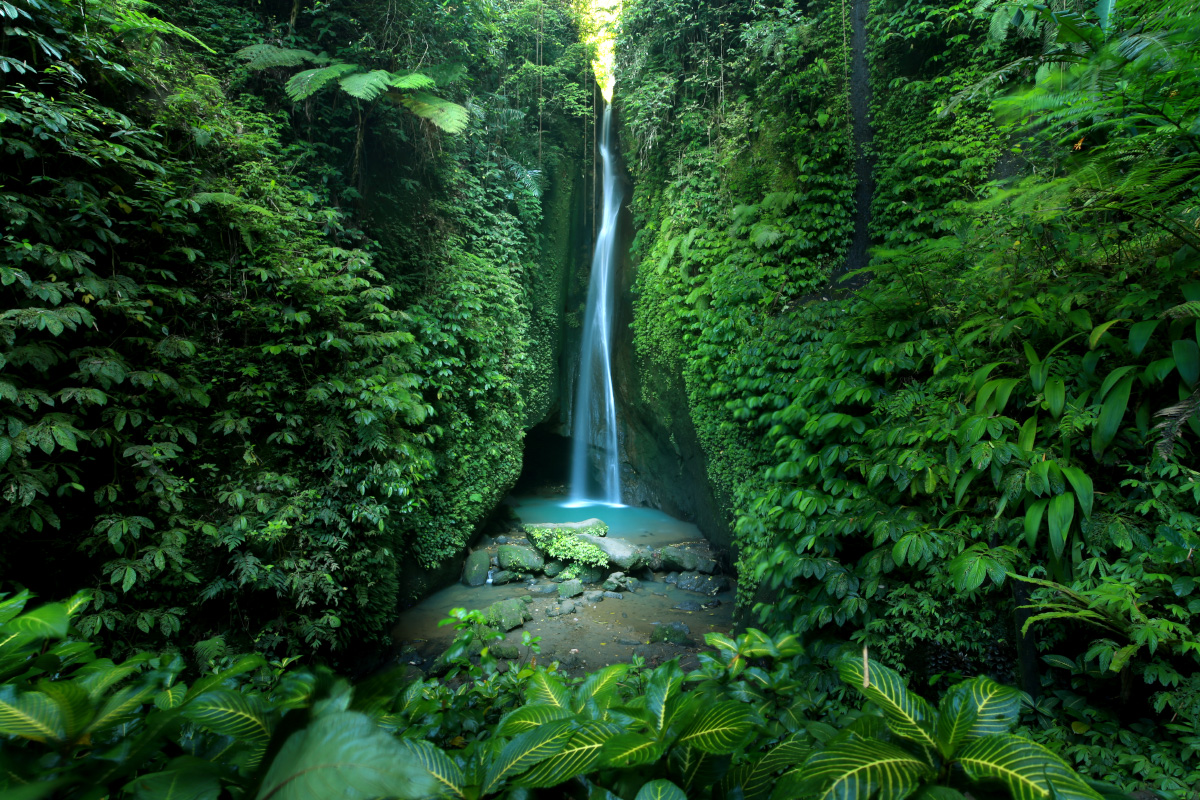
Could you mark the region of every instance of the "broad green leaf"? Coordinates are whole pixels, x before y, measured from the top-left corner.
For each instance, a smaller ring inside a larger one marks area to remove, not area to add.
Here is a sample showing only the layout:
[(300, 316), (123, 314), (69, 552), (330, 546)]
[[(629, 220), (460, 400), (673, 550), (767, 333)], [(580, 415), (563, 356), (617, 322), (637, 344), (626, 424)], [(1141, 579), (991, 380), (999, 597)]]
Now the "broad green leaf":
[(88, 733), (99, 732), (114, 727), (139, 715), (144, 705), (149, 702), (154, 692), (152, 686), (130, 686), (122, 689), (107, 698), (88, 727)]
[(943, 755), (948, 758), (963, 744), (986, 735), (1008, 732), (1016, 722), (1020, 707), (1021, 693), (1016, 689), (1002, 685), (986, 677), (978, 677), (953, 686), (945, 695), (940, 705), (937, 732)]
[(441, 796), (465, 798), (463, 790), (465, 779), (461, 770), (443, 751), (428, 741), (401, 737), (400, 744), (426, 769), (439, 785)]
[(635, 800), (688, 800), (687, 796), (680, 788), (670, 781), (665, 779), (659, 779), (644, 784), (635, 796)]
[(40, 742), (54, 742), (61, 741), (66, 733), (62, 710), (50, 697), (41, 692), (26, 692), (18, 694), (13, 685), (2, 685), (0, 689), (0, 733), (16, 736)]
[(157, 708), (165, 710), (175, 708), (182, 704), (187, 691), (186, 685), (182, 684), (175, 684), (159, 693), (154, 699), (154, 703)]
[(1116, 436), (1126, 409), (1133, 381), (1133, 376), (1127, 376), (1120, 381), (1108, 394), (1103, 401), (1097, 423), (1092, 436), (1093, 453), (1100, 454)]
[(718, 754), (732, 753), (736, 750), (752, 726), (753, 713), (749, 707), (736, 701), (726, 701), (715, 704), (704, 710), (680, 736), (677, 743), (697, 748), (707, 753)]
[(34, 596), (27, 590), (23, 590), (18, 593), (0, 602), (0, 625), (3, 625), (21, 613), (28, 601)]
[(62, 739), (69, 742), (77, 741), (93, 718), (95, 711), (86, 689), (71, 681), (43, 681), (38, 684), (40, 691), (51, 699), (58, 708), (62, 722)]
[(1136, 366), (1125, 366), (1112, 370), (1105, 378), (1097, 395), (1097, 399), (1103, 401), (1107, 396), (1109, 391), (1124, 377), (1137, 368)]
[(628, 664), (621, 663), (609, 666), (590, 674), (576, 690), (576, 711), (580, 710), (589, 701), (595, 701), (599, 702), (606, 697), (611, 698), (613, 691), (628, 671)]
[(646, 686), (646, 708), (652, 729), (660, 733), (665, 729), (669, 719), (671, 701), (678, 696), (683, 677), (677, 661), (672, 660), (656, 668)]
[(1159, 320), (1152, 320), (1137, 323), (1132, 326), (1129, 335), (1129, 342), (1130, 352), (1135, 356), (1141, 355), (1155, 329), (1159, 325)]
[(1036, 438), (1038, 426), (1038, 422), (1036, 414), (1032, 416), (1022, 425), (1018, 439), (1018, 446), (1023, 452), (1028, 453), (1032, 451), (1036, 442)]
[(494, 791), (504, 780), (519, 774), (534, 765), (563, 750), (572, 736), (575, 726), (570, 719), (549, 724), (537, 729), (520, 734), (505, 745), (498, 756), (488, 764), (483, 784), (483, 795)]
[(227, 690), (214, 690), (198, 697), (191, 702), (184, 712), (187, 718), (217, 733), (230, 736), (243, 742), (266, 743), (274, 726), (267, 708), (261, 699), (256, 696)]
[(525, 697), (528, 705), (538, 704), (549, 705), (570, 711), (568, 692), (558, 679), (546, 671), (538, 669), (530, 678), (526, 687)]
[(1065, 549), (1066, 542), (1074, 515), (1075, 503), (1074, 494), (1070, 492), (1065, 492), (1050, 499), (1047, 516), (1051, 546), (1056, 557), (1061, 558)]
[(825, 800), (866, 800), (872, 796), (894, 800), (904, 800), (921, 781), (934, 776), (934, 770), (927, 762), (894, 745), (879, 741), (848, 740), (833, 744), (809, 757), (801, 771), (809, 795)]
[(604, 744), (601, 754), (604, 766), (622, 768), (655, 762), (661, 757), (666, 748), (666, 744), (638, 733), (624, 733), (610, 739)]
[(185, 694), (185, 702), (190, 701), (203, 693), (220, 686), (227, 680), (254, 669), (267, 666), (267, 662), (259, 655), (254, 654), (241, 657), (230, 667), (215, 675), (209, 675), (197, 680)]
[(586, 722), (571, 738), (564, 749), (538, 764), (514, 781), (514, 785), (535, 788), (543, 788), (556, 785), (573, 777), (591, 772), (600, 760), (603, 746), (621, 733), (621, 728), (611, 722)]
[(216, 800), (221, 794), (220, 769), (217, 765), (203, 759), (188, 756), (172, 760), (166, 770), (141, 776), (124, 787), (127, 792), (132, 791), (134, 800)]
[(908, 691), (898, 673), (872, 660), (869, 663), (868, 681), (864, 681), (864, 665), (860, 658), (847, 658), (838, 664), (839, 675), (843, 681), (861, 692), (883, 710), (889, 728), (896, 734), (929, 747), (936, 747), (936, 742), (931, 732), (936, 718), (932, 707), (920, 696)]
[(1091, 332), (1088, 338), (1088, 345), (1090, 350), (1094, 350), (1098, 344), (1102, 336), (1114, 325), (1121, 322), (1126, 322), (1131, 321), (1128, 319), (1114, 319), (1101, 324), (1095, 327)]
[(1100, 795), (1092, 789), (1063, 761), (1049, 750), (1031, 741), (1006, 733), (986, 736), (966, 745), (957, 755), (956, 760), (973, 780), (993, 779), (1005, 785), (1015, 800), (1041, 800), (1050, 796), (1051, 789), (1056, 800), (1100, 800)]
[(813, 749), (806, 744), (795, 739), (789, 739), (779, 744), (752, 765), (751, 769), (741, 784), (745, 800), (759, 800), (770, 796), (776, 773), (799, 766)]
[(970, 700), (970, 693), (964, 684), (958, 684), (950, 689), (943, 697), (939, 707), (936, 729), (939, 750), (944, 758), (950, 758), (966, 738), (968, 732), (974, 724), (977, 714), (975, 706)]
[(728, 769), (732, 759), (729, 755), (715, 755), (687, 746), (676, 746), (671, 749), (668, 759), (668, 767), (672, 776), (686, 791), (699, 794), (720, 781)]
[(513, 736), (549, 723), (572, 718), (573, 714), (570, 709), (552, 705), (537, 704), (523, 706), (508, 713), (501, 720), (496, 730), (496, 736)]
[(1172, 344), (1172, 353), (1174, 357), (1176, 368), (1185, 384), (1190, 387), (1195, 385), (1200, 378), (1200, 348), (1194, 340), (1188, 339), (1176, 339)]
[(1041, 499), (1032, 503), (1026, 513), (1024, 521), (1025, 540), (1028, 547), (1033, 547), (1036, 542), (1037, 535), (1041, 525), (1042, 518), (1049, 502), (1047, 499)]
[(1085, 518), (1090, 520), (1094, 501), (1094, 490), (1091, 478), (1078, 467), (1061, 467), (1062, 471), (1074, 490)]
[(398, 101), (419, 117), (428, 119), (441, 129), (452, 134), (460, 133), (466, 128), (469, 120), (469, 112), (462, 106), (422, 91), (401, 95)]
[(1044, 392), (1051, 414), (1056, 420), (1060, 417), (1065, 405), (1065, 384), (1062, 378), (1053, 378), (1046, 381)]
[(392, 797), (415, 800), (437, 794), (440, 787), (418, 758), (392, 736), (377, 727), (370, 718), (360, 712), (340, 711), (320, 716), (306, 728), (291, 735), (273, 760), (261, 785), (257, 800), (311, 800), (315, 798), (338, 798), (342, 800), (365, 800), (378, 797)]
[(12, 619), (4, 625), (4, 632), (27, 634), (38, 639), (53, 638), (61, 638), (67, 635), (69, 624), (69, 617), (65, 605), (58, 603), (48, 603)]

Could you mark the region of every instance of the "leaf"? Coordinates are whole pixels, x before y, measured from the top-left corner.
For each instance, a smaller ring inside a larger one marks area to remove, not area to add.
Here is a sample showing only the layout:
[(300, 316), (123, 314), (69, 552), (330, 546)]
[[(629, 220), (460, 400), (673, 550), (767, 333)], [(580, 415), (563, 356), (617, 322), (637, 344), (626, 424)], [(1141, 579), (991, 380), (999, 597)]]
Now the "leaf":
[(1092, 448), (1094, 453), (1099, 455), (1115, 437), (1126, 410), (1134, 376), (1128, 376), (1123, 379), (1108, 393), (1102, 405), (1097, 423), (1092, 436)]
[(1063, 473), (1071, 484), (1085, 518), (1090, 520), (1094, 501), (1094, 490), (1091, 478), (1078, 467), (1060, 467)]
[(575, 776), (591, 772), (600, 760), (604, 744), (621, 733), (621, 728), (612, 723), (592, 721), (584, 724), (581, 729), (572, 736), (566, 747), (531, 769), (514, 782), (515, 785), (533, 788), (542, 788), (554, 786)]
[(140, 776), (125, 786), (125, 791), (132, 791), (134, 800), (215, 800), (220, 796), (221, 788), (218, 765), (202, 759), (188, 756), (172, 760), (166, 770)]
[(1006, 733), (986, 736), (968, 745), (957, 755), (956, 760), (973, 780), (993, 779), (1005, 785), (1015, 800), (1041, 800), (1049, 796), (1052, 788), (1056, 800), (1100, 800), (1100, 795), (1088, 786), (1068, 765), (1047, 749), (1031, 741)]
[(376, 797), (394, 797), (414, 800), (438, 793), (439, 787), (432, 776), (415, 755), (397, 740), (379, 728), (364, 714), (352, 711), (340, 711), (319, 717), (306, 728), (291, 735), (271, 763), (256, 800), (306, 800), (337, 797), (343, 800), (365, 800)]
[(306, 61), (320, 64), (320, 58), (311, 52), (306, 50), (283, 48), (267, 44), (256, 44), (238, 50), (235, 55), (248, 61), (247, 67), (252, 70), (261, 70), (270, 68), (299, 66)]
[(351, 96), (366, 102), (371, 102), (388, 89), (392, 75), (384, 70), (375, 70), (368, 72), (359, 72), (347, 75), (339, 78), (339, 84), (342, 90)]
[(930, 747), (937, 747), (931, 731), (935, 716), (932, 707), (921, 697), (908, 691), (898, 673), (872, 660), (869, 663), (869, 685), (864, 688), (863, 662), (857, 658), (848, 658), (838, 664), (839, 675), (844, 682), (858, 690), (883, 710), (889, 728), (898, 735)]
[(437, 97), (426, 92), (415, 92), (400, 96), (398, 101), (416, 115), (429, 120), (447, 133), (456, 134), (465, 130), (469, 120), (469, 113), (463, 106)]
[(1116, 319), (1105, 322), (1095, 327), (1091, 332), (1088, 338), (1088, 345), (1090, 350), (1094, 350), (1098, 344), (1102, 336), (1114, 325), (1121, 322), (1128, 322), (1132, 320), (1121, 318), (1123, 319)]
[(441, 787), (440, 795), (461, 798), (465, 797), (463, 790), (465, 779), (461, 769), (440, 749), (428, 741), (401, 737), (400, 743), (425, 768)]
[(628, 670), (628, 664), (621, 663), (612, 665), (591, 674), (585, 680), (576, 691), (576, 711), (580, 710), (588, 701), (596, 701), (607, 695), (611, 696), (612, 691), (626, 674)]
[(188, 719), (219, 734), (227, 735), (244, 742), (265, 743), (270, 737), (273, 725), (264, 702), (256, 696), (228, 690), (217, 690), (203, 694), (192, 701), (184, 713)]
[(659, 779), (644, 784), (635, 796), (635, 800), (688, 800), (685, 793), (671, 781), (664, 779)]
[(922, 780), (932, 777), (935, 773), (929, 764), (895, 745), (875, 740), (850, 739), (833, 744), (809, 757), (802, 768), (804, 795), (817, 797), (821, 800), (865, 800), (873, 796), (895, 800), (902, 800), (910, 794)]
[(560, 706), (541, 704), (523, 706), (510, 712), (503, 717), (497, 727), (495, 735), (500, 736), (513, 736), (549, 723), (572, 718), (573, 714), (571, 710)]
[(49, 696), (41, 692), (26, 692), (18, 694), (13, 685), (2, 685), (0, 689), (0, 733), (6, 734), (40, 742), (57, 742), (63, 740), (65, 733), (65, 724), (62, 710)]
[(1061, 558), (1065, 550), (1066, 541), (1074, 515), (1075, 503), (1074, 494), (1070, 492), (1065, 492), (1050, 499), (1048, 513), (1048, 523), (1051, 546), (1055, 556)]
[(1194, 340), (1188, 339), (1178, 339), (1172, 342), (1172, 353), (1174, 357), (1176, 368), (1185, 384), (1190, 387), (1195, 385), (1200, 376), (1200, 348)]
[(536, 670), (527, 683), (525, 697), (528, 705), (540, 704), (554, 706), (569, 711), (569, 696), (566, 689), (559, 680), (544, 670)]
[(388, 82), (389, 87), (406, 90), (412, 90), (432, 88), (436, 86), (437, 82), (431, 76), (416, 72), (399, 72), (390, 74)]
[(327, 84), (349, 73), (359, 70), (358, 64), (339, 62), (327, 66), (303, 71), (293, 76), (289, 79), (284, 88), (286, 95), (295, 103), (306, 99), (322, 89)]
[(656, 668), (646, 686), (646, 708), (653, 731), (660, 733), (664, 730), (669, 720), (670, 701), (679, 694), (679, 688), (682, 682), (683, 675), (676, 661), (672, 660)]
[(624, 768), (655, 762), (660, 758), (666, 748), (666, 744), (637, 733), (625, 733), (614, 737), (605, 743), (601, 753), (604, 766)]
[(1023, 452), (1027, 453), (1032, 452), (1036, 441), (1038, 422), (1036, 414), (1028, 419), (1022, 426), (1018, 438), (1018, 446)]
[(550, 757), (563, 750), (573, 733), (574, 723), (569, 720), (557, 722), (520, 734), (505, 745), (498, 756), (488, 764), (483, 787), (483, 795), (490, 793), (509, 777), (519, 774), (533, 765)]
[(711, 706), (704, 710), (680, 736), (678, 743), (696, 748), (702, 751), (718, 755), (735, 752), (746, 735), (751, 730), (753, 714), (750, 708), (744, 704), (736, 701), (724, 701)]
[(756, 762), (742, 784), (744, 800), (758, 800), (758, 798), (769, 797), (776, 772), (798, 766), (811, 752), (812, 748), (803, 742), (796, 739), (789, 739), (779, 744)]
[(1159, 324), (1158, 320), (1138, 322), (1131, 327), (1129, 337), (1129, 346), (1131, 354), (1135, 356), (1141, 355), (1154, 331)]
[(1065, 405), (1065, 384), (1062, 378), (1054, 378), (1047, 380), (1044, 393), (1052, 416), (1056, 419), (1060, 417)]
[(5, 632), (26, 634), (37, 639), (56, 638), (66, 637), (69, 625), (69, 616), (65, 605), (58, 603), (48, 603), (15, 618), (6, 623), (3, 628)]

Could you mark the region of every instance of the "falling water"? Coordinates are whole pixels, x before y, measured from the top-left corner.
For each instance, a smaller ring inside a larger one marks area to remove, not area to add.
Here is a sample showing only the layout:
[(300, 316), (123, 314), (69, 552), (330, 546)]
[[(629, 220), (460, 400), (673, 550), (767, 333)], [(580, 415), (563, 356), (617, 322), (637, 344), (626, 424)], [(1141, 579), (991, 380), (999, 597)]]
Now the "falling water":
[[(595, 244), (584, 324), (580, 372), (575, 404), (572, 449), (571, 502), (581, 503), (597, 501), (618, 504), (622, 501), (618, 457), (615, 394), (611, 362), (613, 322), (615, 310), (615, 284), (617, 224), (622, 197), (617, 179), (612, 137), (612, 105), (605, 105), (600, 143), (603, 181), (602, 186), (603, 207), (600, 230)], [(589, 451), (593, 448), (601, 452), (603, 467), (600, 477), (600, 498), (588, 498)]]

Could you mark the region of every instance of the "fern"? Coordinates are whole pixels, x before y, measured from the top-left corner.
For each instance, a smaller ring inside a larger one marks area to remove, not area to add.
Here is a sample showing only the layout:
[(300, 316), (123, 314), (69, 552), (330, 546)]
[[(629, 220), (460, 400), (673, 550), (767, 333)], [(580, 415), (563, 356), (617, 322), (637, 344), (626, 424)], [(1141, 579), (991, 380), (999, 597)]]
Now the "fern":
[(368, 72), (359, 72), (347, 75), (338, 79), (341, 89), (354, 98), (367, 102), (373, 101), (388, 89), (391, 74), (384, 70), (375, 70)]
[(1155, 417), (1162, 417), (1163, 421), (1155, 426), (1154, 431), (1162, 433), (1155, 445), (1155, 452), (1164, 459), (1169, 459), (1173, 453), (1175, 444), (1181, 433), (1184, 425), (1200, 411), (1200, 388), (1185, 399), (1156, 413)]
[(148, 15), (139, 10), (143, 8), (154, 9), (154, 6), (141, 0), (123, 0), (123, 2), (112, 2), (107, 9), (112, 16), (109, 24), (112, 31), (119, 37), (130, 36), (149, 36), (153, 38), (158, 35), (167, 34), (178, 37), (197, 45), (211, 53), (216, 53), (197, 37), (167, 21)]
[(307, 99), (320, 90), (330, 82), (352, 72), (356, 72), (360, 69), (359, 65), (342, 62), (337, 62), (327, 66), (303, 71), (291, 77), (285, 85), (285, 92), (292, 101), (297, 102)]
[(458, 104), (437, 97), (426, 92), (416, 92), (399, 96), (399, 102), (419, 117), (429, 120), (440, 129), (452, 134), (459, 133), (465, 129), (469, 120), (469, 115), (466, 108)]
[(294, 67), (306, 62), (317, 64), (327, 64), (330, 59), (325, 55), (315, 55), (311, 51), (278, 47), (270, 44), (256, 44), (241, 49), (234, 54), (248, 61), (247, 67), (253, 70), (260, 70), (283, 67)]

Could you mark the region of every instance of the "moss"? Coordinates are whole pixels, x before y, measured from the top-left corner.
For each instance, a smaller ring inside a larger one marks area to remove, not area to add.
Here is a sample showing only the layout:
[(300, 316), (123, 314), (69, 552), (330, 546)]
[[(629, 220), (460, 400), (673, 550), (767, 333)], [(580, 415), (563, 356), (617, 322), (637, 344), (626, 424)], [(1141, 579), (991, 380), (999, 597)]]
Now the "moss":
[(595, 524), (579, 527), (535, 526), (530, 524), (524, 527), (529, 540), (537, 547), (552, 558), (584, 566), (603, 567), (608, 564), (608, 557), (600, 548), (579, 538), (579, 534), (588, 534), (596, 536), (606, 536), (609, 526), (597, 520)]

